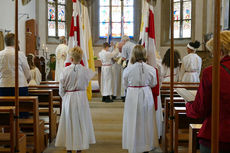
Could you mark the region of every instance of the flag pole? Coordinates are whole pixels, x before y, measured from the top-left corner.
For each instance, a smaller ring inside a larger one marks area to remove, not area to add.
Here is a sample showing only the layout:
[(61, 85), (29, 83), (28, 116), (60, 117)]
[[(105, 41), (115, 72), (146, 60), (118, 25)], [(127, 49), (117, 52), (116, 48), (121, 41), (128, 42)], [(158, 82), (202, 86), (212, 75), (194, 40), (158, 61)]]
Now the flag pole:
[(173, 148), (174, 150), (173, 143), (173, 111), (174, 107), (173, 98), (174, 82), (174, 5), (173, 0), (171, 0), (171, 41), (170, 58), (170, 152), (172, 153), (174, 152)]
[(15, 98), (16, 114), (16, 150), (14, 151), (19, 151), (19, 117), (18, 119), (19, 115), (19, 89), (18, 72), (18, 0), (15, 0)]
[(214, 27), (214, 43), (213, 56), (214, 54), (212, 73), (212, 97), (212, 124), (211, 133), (212, 131), (211, 138), (211, 152), (214, 153), (218, 153), (219, 151), (219, 106), (220, 100), (219, 102), (220, 96), (220, 53), (220, 7), (221, 1), (219, 0), (215, 0), (215, 4)]

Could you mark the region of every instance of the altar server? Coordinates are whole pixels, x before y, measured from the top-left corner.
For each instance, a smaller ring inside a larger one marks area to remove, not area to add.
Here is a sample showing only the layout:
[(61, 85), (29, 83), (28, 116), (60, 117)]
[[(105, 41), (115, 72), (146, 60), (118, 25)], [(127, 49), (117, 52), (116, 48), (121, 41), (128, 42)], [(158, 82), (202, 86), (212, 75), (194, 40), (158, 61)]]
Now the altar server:
[[(168, 49), (165, 54), (163, 58), (162, 65), (162, 74), (163, 80), (161, 81), (166, 82), (170, 82), (170, 49)], [(176, 50), (174, 50), (174, 81), (177, 82), (179, 81), (180, 66), (179, 64), (180, 56), (178, 51)]]
[(182, 63), (180, 75), (180, 81), (183, 82), (192, 82), (197, 83), (195, 82), (200, 82), (200, 77), (199, 79), (201, 69), (202, 61), (202, 59), (195, 53), (196, 51), (200, 46), (200, 42), (196, 41), (195, 42), (191, 42), (187, 45), (187, 49), (188, 55), (186, 56), (182, 59)]
[(39, 70), (35, 65), (34, 60), (35, 56), (33, 54), (29, 54), (27, 57), (27, 60), (30, 68), (31, 78), (30, 83), (29, 81), (29, 86), (31, 86), (40, 85), (41, 79), (41, 74)]
[(90, 80), (92, 79), (95, 73), (89, 69), (81, 65), (80, 62), (82, 58), (83, 52), (79, 46), (74, 48), (70, 49), (69, 53), (72, 64), (64, 69), (64, 70), (60, 77), (59, 93), (62, 98), (63, 102), (62, 106), (62, 110), (57, 136), (55, 146), (65, 147), (68, 152), (72, 150), (80, 152), (89, 148), (89, 144), (93, 144), (96, 142), (95, 139), (93, 126), (87, 96), (86, 90)]
[(123, 122), (122, 145), (123, 149), (128, 149), (129, 153), (137, 153), (148, 152), (157, 147), (159, 147), (157, 126), (156, 119), (156, 115), (153, 96), (151, 88), (156, 86), (157, 82), (156, 69), (151, 66), (146, 64), (145, 62), (147, 59), (146, 51), (143, 46), (138, 45), (133, 48), (131, 60), (132, 65), (128, 66), (124, 71), (123, 77), (124, 81), (124, 85), (127, 90), (126, 98), (125, 102)]
[(101, 93), (103, 97), (102, 96), (102, 101), (105, 102), (112, 102), (111, 96), (112, 96), (113, 92), (113, 88), (112, 82), (113, 84), (112, 78), (113, 80), (112, 71), (112, 58), (116, 57), (118, 55), (119, 51), (117, 48), (112, 51), (114, 52), (109, 52), (109, 48), (110, 46), (106, 41), (103, 45), (103, 50), (99, 53), (99, 57), (102, 63), (102, 67), (101, 82)]
[(59, 83), (60, 75), (62, 72), (65, 66), (65, 64), (64, 64), (66, 59), (68, 50), (68, 46), (66, 44), (66, 39), (63, 35), (61, 38), (60, 36), (60, 43), (56, 49), (56, 62), (55, 77), (55, 81), (58, 81)]

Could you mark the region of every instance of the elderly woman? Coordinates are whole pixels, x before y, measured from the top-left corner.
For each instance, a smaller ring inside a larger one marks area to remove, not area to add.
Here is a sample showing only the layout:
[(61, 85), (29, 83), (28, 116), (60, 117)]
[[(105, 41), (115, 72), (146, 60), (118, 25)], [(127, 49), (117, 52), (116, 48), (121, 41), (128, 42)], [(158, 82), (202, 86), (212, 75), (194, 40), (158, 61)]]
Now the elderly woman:
[[(221, 50), (220, 75), (220, 91), (216, 91), (220, 93), (220, 118), (219, 127), (220, 131), (219, 136), (219, 147), (220, 153), (230, 153), (230, 88), (229, 90), (230, 82), (230, 31), (223, 31), (220, 35)], [(200, 84), (196, 97), (194, 102), (190, 102), (186, 104), (186, 108), (187, 116), (193, 118), (203, 118), (204, 120), (202, 127), (199, 132), (198, 136), (200, 139), (199, 144), (200, 142), (200, 147), (201, 153), (211, 153), (210, 149), (211, 147), (211, 114), (212, 108), (211, 110), (212, 98), (212, 84), (212, 65), (203, 70), (202, 78)], [(213, 49), (213, 38), (207, 43), (207, 47), (211, 52)]]
[(125, 102), (123, 124), (123, 132), (122, 141), (123, 149), (128, 149), (129, 153), (135, 153), (148, 152), (155, 148), (159, 146), (158, 141), (158, 137), (156, 119), (156, 114), (154, 105), (154, 101), (152, 93), (151, 88), (157, 86), (157, 81), (156, 70), (151, 66), (146, 64), (145, 62), (147, 58), (146, 51), (143, 46), (138, 45), (133, 48), (131, 60), (132, 65), (128, 66), (124, 71), (123, 76), (123, 80), (124, 86), (127, 90), (127, 93)]

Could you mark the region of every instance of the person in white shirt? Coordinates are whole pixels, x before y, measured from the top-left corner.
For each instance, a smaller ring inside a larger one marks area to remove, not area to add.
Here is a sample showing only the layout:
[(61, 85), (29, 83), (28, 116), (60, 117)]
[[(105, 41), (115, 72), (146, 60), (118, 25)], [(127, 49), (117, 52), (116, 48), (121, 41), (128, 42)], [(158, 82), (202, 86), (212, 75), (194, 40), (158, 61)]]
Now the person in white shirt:
[(180, 73), (180, 81), (183, 82), (193, 82), (195, 83), (200, 82), (200, 77), (199, 79), (202, 63), (202, 59), (195, 53), (196, 51), (200, 46), (200, 42), (196, 41), (195, 42), (191, 42), (187, 45), (187, 49), (188, 55), (187, 55), (182, 59), (182, 63)]
[(55, 81), (58, 81), (59, 82), (60, 75), (63, 70), (65, 66), (65, 62), (67, 55), (68, 50), (68, 46), (66, 44), (67, 42), (65, 37), (63, 36), (61, 37), (60, 38), (60, 43), (56, 49), (56, 62), (55, 77)]
[(129, 65), (124, 71), (123, 78), (125, 87), (127, 91), (124, 109), (123, 125), (122, 140), (122, 149), (128, 149), (128, 153), (139, 153), (148, 152), (158, 147), (159, 147), (158, 134), (156, 119), (156, 113), (155, 109), (153, 96), (151, 88), (156, 87), (157, 83), (156, 69), (153, 67), (145, 63), (147, 59), (147, 54), (145, 49), (142, 45), (137, 45), (133, 50), (131, 60), (132, 65)]
[[(170, 82), (170, 49), (168, 49), (165, 54), (163, 58), (162, 65), (162, 72), (163, 82)], [(176, 50), (174, 50), (174, 82), (178, 82), (179, 80), (180, 65), (179, 63), (180, 59), (180, 55), (178, 51)]]
[(102, 101), (105, 102), (112, 102), (112, 100), (110, 96), (112, 96), (113, 92), (113, 85), (112, 78), (113, 80), (112, 71), (112, 58), (113, 58), (118, 55), (119, 51), (118, 49), (114, 49), (114, 51), (113, 52), (109, 52), (109, 48), (110, 46), (106, 41), (103, 45), (103, 50), (99, 53), (99, 57), (102, 63), (102, 67), (101, 82), (101, 87)]
[(123, 61), (126, 61), (126, 66), (128, 66), (129, 61), (131, 57), (132, 51), (136, 44), (135, 44), (131, 42), (129, 37), (125, 35), (124, 35), (121, 40), (122, 46), (122, 55)]
[(41, 74), (38, 68), (35, 66), (34, 61), (35, 56), (33, 54), (29, 54), (27, 57), (27, 60), (30, 68), (31, 78), (30, 83), (29, 81), (29, 86), (33, 86), (40, 85), (41, 79)]
[[(14, 96), (15, 94), (14, 89), (15, 91), (15, 47), (14, 49), (15, 41), (15, 36), (13, 33), (9, 33), (5, 36), (5, 40), (6, 48), (2, 51), (0, 53), (0, 96)], [(28, 94), (28, 82), (29, 82), (31, 78), (29, 65), (28, 65), (26, 57), (22, 51), (18, 51), (18, 63), (19, 77), (18, 75), (19, 83), (19, 95), (22, 96), (27, 96)]]
[(81, 58), (82, 60), (83, 52), (80, 47), (76, 47), (69, 50), (70, 60), (72, 64), (64, 69), (60, 76), (59, 89), (59, 94), (62, 98), (62, 110), (56, 139), (55, 146), (60, 147), (66, 147), (67, 153), (71, 153), (72, 150), (78, 153), (82, 153), (80, 152), (89, 148), (89, 144), (93, 144), (96, 143), (93, 126), (87, 95), (87, 87), (90, 81), (96, 73), (80, 64)]

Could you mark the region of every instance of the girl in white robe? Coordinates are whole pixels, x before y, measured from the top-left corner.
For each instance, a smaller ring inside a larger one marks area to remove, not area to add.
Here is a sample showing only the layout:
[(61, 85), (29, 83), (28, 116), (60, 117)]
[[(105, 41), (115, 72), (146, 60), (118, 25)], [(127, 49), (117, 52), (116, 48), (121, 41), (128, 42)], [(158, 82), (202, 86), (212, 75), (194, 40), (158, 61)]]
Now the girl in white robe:
[(154, 102), (151, 88), (157, 85), (156, 69), (151, 66), (143, 62), (146, 61), (146, 51), (142, 45), (136, 45), (133, 50), (131, 61), (132, 65), (128, 66), (124, 71), (123, 75), (124, 85), (127, 91), (124, 109), (123, 126), (122, 141), (122, 145), (123, 149), (128, 149), (129, 153), (137, 153), (148, 152), (155, 148), (159, 146), (158, 140), (158, 136), (156, 118), (156, 114), (154, 106)]
[[(163, 58), (162, 65), (162, 74), (163, 82), (170, 82), (170, 49), (168, 49), (165, 54)], [(174, 50), (174, 82), (178, 82), (179, 81), (180, 65), (179, 66), (180, 55), (178, 51), (176, 50)]]
[(199, 79), (201, 69), (202, 61), (202, 59), (195, 53), (196, 51), (200, 46), (200, 42), (196, 41), (193, 43), (194, 42), (190, 42), (187, 46), (188, 55), (185, 56), (182, 60), (182, 62), (180, 74), (180, 81), (183, 82), (192, 82), (197, 83), (195, 82), (200, 82), (200, 77)]
[(31, 79), (29, 83), (29, 86), (33, 86), (40, 85), (41, 79), (41, 77), (42, 79), (41, 74), (38, 68), (35, 66), (34, 61), (35, 56), (33, 54), (29, 54), (27, 57), (27, 59), (30, 69)]
[(69, 51), (70, 57), (72, 64), (64, 69), (64, 70), (60, 77), (59, 93), (62, 98), (62, 111), (60, 119), (56, 141), (55, 146), (65, 147), (68, 152), (71, 152), (71, 150), (76, 150), (79, 152), (89, 148), (89, 144), (93, 144), (96, 142), (95, 139), (94, 131), (88, 102), (86, 90), (89, 82), (91, 80), (95, 73), (89, 69), (85, 67), (80, 64), (83, 52), (80, 47), (75, 47)]
[(107, 42), (103, 44), (103, 50), (99, 53), (99, 57), (102, 63), (101, 83), (101, 93), (103, 97), (102, 100), (104, 102), (112, 102), (111, 97), (113, 93), (113, 84), (112, 78), (113, 80), (112, 71), (112, 58), (113, 58), (118, 55), (119, 51), (116, 47), (112, 53), (108, 51), (110, 46)]

